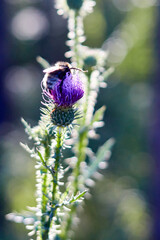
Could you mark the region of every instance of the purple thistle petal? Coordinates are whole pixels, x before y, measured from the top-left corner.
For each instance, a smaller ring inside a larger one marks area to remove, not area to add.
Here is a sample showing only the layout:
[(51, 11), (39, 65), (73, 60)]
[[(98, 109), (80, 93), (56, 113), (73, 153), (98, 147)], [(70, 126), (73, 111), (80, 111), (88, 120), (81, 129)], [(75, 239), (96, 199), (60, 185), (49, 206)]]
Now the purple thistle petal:
[(83, 97), (84, 93), (84, 88), (81, 80), (78, 74), (77, 73), (73, 74), (67, 73), (65, 78), (64, 79), (64, 80), (59, 79), (54, 85), (53, 83), (52, 89), (46, 89), (42, 92), (50, 98), (53, 99), (54, 103), (60, 106), (66, 107), (74, 105), (77, 101)]

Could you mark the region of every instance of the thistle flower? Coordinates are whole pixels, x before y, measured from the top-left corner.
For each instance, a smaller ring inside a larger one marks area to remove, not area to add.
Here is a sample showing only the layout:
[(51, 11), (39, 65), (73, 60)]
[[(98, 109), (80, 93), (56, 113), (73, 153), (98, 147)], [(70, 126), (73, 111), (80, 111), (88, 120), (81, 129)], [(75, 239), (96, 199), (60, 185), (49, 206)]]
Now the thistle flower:
[[(42, 81), (42, 84), (43, 94), (52, 99), (55, 104), (59, 107), (70, 107), (74, 105), (77, 101), (83, 97), (84, 93), (84, 89), (83, 84), (77, 72), (76, 71), (73, 75), (69, 70), (69, 72), (63, 73), (63, 77), (58, 76), (59, 73), (56, 73), (56, 77), (55, 75), (52, 67), (45, 70), (43, 71), (46, 73)], [(43, 86), (45, 87), (43, 90)], [(59, 72), (61, 71), (60, 69)]]
[[(51, 122), (56, 125), (59, 126), (67, 126), (72, 123), (72, 122), (78, 115), (77, 110), (73, 106), (76, 102), (82, 98), (84, 94), (84, 89), (83, 84), (77, 72), (72, 73), (70, 69), (73, 69), (69, 63), (63, 62), (58, 62), (54, 66), (44, 70), (45, 74), (45, 75), (42, 81), (42, 86), (43, 94), (48, 97), (51, 103), (54, 103), (54, 108), (52, 109), (51, 116)], [(79, 70), (81, 69), (76, 69)]]

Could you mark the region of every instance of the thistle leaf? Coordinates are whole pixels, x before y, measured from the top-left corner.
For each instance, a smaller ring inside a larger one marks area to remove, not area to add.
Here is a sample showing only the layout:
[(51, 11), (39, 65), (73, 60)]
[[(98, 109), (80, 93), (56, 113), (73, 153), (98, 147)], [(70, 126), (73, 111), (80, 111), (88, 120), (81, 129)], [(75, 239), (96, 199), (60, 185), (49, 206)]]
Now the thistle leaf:
[(44, 166), (46, 166), (45, 160), (43, 158), (41, 153), (39, 153), (41, 152), (37, 150), (38, 155), (40, 159)]
[(86, 189), (85, 191), (84, 191), (80, 193), (75, 196), (71, 197), (71, 199), (66, 201), (65, 199), (61, 204), (56, 204), (55, 207), (56, 209), (62, 207), (62, 206), (66, 208), (67, 208), (67, 206), (79, 201), (83, 200), (83, 197), (87, 191)]
[(84, 191), (81, 193), (73, 197), (69, 202), (69, 204), (75, 203), (76, 201), (81, 200), (82, 200), (83, 197), (87, 191), (86, 189), (85, 191)]
[(6, 219), (12, 221), (16, 222), (17, 223), (24, 223), (26, 225), (30, 224), (34, 224), (34, 223), (37, 219), (37, 217), (36, 216), (31, 214), (32, 213), (26, 212), (21, 214), (15, 213), (10, 213), (6, 215)]
[(94, 114), (94, 115), (90, 124), (91, 127), (93, 127), (94, 123), (101, 121), (103, 119), (104, 113), (106, 109), (106, 108), (107, 107), (103, 106), (97, 110)]
[(34, 150), (29, 148), (27, 144), (22, 144), (24, 143), (20, 142), (20, 146), (25, 150), (27, 150), (25, 151), (31, 154), (35, 153), (34, 152)]
[(106, 81), (110, 75), (114, 72), (114, 68), (112, 67), (111, 67), (105, 71), (102, 76), (104, 77), (102, 78)]
[(28, 123), (22, 118), (21, 117), (21, 122), (22, 122), (25, 128), (25, 132), (28, 134), (30, 138), (36, 141), (38, 141), (38, 137), (37, 136)]
[(87, 179), (93, 176), (93, 175), (100, 167), (99, 168), (100, 163), (107, 161), (108, 161), (111, 155), (111, 149), (113, 146), (115, 142), (116, 141), (112, 138), (111, 138), (105, 142), (98, 150), (96, 155), (95, 160), (93, 160), (91, 164), (88, 168), (88, 170), (86, 174), (85, 179)]
[(43, 69), (49, 68), (50, 66), (50, 65), (47, 60), (46, 60), (40, 56), (39, 55), (36, 59), (38, 63), (42, 66)]

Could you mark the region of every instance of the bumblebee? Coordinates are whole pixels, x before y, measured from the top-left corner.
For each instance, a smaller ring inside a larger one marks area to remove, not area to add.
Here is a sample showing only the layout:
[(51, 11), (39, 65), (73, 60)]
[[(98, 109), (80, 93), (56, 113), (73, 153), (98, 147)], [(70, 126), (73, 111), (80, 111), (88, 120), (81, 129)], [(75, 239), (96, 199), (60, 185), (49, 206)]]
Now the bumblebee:
[(72, 67), (68, 62), (58, 62), (53, 66), (51, 67), (46, 69), (43, 71), (45, 74), (43, 81), (43, 86), (44, 84), (45, 89), (52, 90), (55, 83), (60, 80), (61, 82), (62, 85), (63, 83), (64, 78), (65, 80), (66, 74), (70, 75), (71, 73), (71, 69), (73, 69), (77, 70), (82, 71), (81, 69)]

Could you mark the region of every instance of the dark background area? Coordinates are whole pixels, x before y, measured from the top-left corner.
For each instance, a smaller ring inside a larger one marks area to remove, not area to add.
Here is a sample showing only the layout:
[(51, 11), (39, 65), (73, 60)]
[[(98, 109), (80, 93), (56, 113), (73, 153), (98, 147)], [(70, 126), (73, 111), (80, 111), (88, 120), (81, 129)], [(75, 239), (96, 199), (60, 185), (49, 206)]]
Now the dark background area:
[[(92, 198), (87, 200), (83, 211), (78, 213), (81, 223), (77, 226), (74, 240), (160, 240), (160, 234), (160, 115), (159, 111), (160, 101), (160, 85), (159, 80), (160, 70), (160, 10), (157, 2), (153, 0), (98, 0), (94, 12), (85, 18), (84, 26), (87, 39), (85, 45), (95, 48), (102, 46), (104, 50), (109, 48), (108, 66), (115, 66), (115, 73), (108, 79), (108, 89), (101, 89), (96, 108), (106, 104), (107, 108), (105, 116), (105, 128), (98, 130), (101, 137), (98, 141), (91, 141), (90, 144), (95, 150), (111, 136), (117, 140), (107, 170), (103, 170), (104, 178), (91, 189)], [(53, 0), (0, 0), (0, 7), (1, 11), (0, 19), (0, 146), (0, 240), (14, 240), (29, 239), (26, 234), (27, 233), (23, 225), (5, 221), (4, 215), (14, 210), (20, 212), (28, 206), (34, 206), (35, 202), (34, 195), (34, 176), (35, 172), (34, 161), (19, 147), (19, 142), (28, 142), (27, 138), (20, 120), (21, 116), (33, 125), (39, 120), (41, 95), (40, 83), (43, 76), (41, 67), (36, 61), (36, 56), (42, 56), (51, 63), (61, 60), (66, 60), (63, 55), (68, 49), (65, 44), (67, 37), (67, 20), (57, 15)]]

